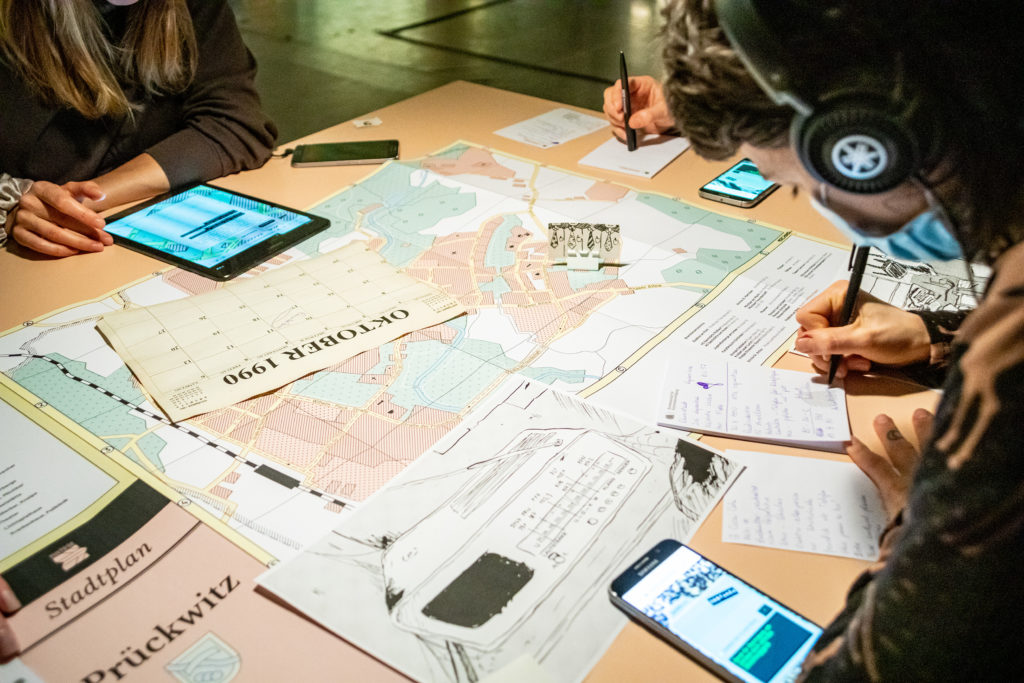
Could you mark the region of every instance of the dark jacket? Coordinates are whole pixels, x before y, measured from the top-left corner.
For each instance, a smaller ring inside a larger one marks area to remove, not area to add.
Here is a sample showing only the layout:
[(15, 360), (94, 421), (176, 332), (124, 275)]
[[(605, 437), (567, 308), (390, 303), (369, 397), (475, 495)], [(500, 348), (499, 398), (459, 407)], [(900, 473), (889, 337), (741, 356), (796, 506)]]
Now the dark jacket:
[[(92, 121), (70, 109), (57, 109), (38, 100), (0, 60), (0, 170), (17, 177), (60, 183), (94, 178), (147, 151), (164, 170), (173, 188), (262, 165), (269, 158), (277, 133), (276, 127), (262, 112), (254, 85), (255, 61), (244, 44), (227, 0), (190, 0), (189, 4), (198, 43), (197, 77), (183, 94), (146, 99), (133, 119), (108, 117)], [(119, 37), (129, 7), (115, 7), (105, 2), (102, 11), (114, 37)]]

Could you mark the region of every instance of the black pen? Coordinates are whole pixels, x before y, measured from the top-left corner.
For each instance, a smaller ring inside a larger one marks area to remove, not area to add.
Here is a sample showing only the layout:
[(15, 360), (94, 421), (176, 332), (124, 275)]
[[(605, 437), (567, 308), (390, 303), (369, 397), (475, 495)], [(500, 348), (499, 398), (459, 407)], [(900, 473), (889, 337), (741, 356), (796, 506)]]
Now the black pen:
[(620, 81), (622, 93), (625, 131), (627, 147), (628, 151), (635, 151), (637, 147), (636, 131), (629, 126), (629, 121), (631, 117), (630, 89), (624, 52), (620, 51)]
[[(838, 322), (838, 326), (844, 326), (849, 324), (853, 311), (864, 273), (870, 248), (869, 246), (855, 246), (851, 255), (850, 276), (849, 283)], [(827, 380), (831, 386), (842, 358), (842, 354), (831, 354)]]

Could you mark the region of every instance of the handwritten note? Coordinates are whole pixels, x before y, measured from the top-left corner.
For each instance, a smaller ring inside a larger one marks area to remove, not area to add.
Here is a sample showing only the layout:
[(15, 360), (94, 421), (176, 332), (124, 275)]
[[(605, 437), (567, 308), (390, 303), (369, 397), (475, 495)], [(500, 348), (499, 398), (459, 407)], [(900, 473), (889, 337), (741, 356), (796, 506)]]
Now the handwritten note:
[(743, 451), (727, 450), (725, 456), (747, 467), (724, 498), (722, 541), (871, 560), (878, 557), (878, 539), (886, 522), (886, 514), (876, 488), (864, 473), (853, 463)]
[(830, 387), (820, 377), (810, 373), (769, 368), (741, 362), (720, 355), (703, 353), (695, 349), (682, 349), (667, 371), (657, 422), (661, 425), (697, 432), (839, 452), (850, 437), (844, 390), (839, 387)]

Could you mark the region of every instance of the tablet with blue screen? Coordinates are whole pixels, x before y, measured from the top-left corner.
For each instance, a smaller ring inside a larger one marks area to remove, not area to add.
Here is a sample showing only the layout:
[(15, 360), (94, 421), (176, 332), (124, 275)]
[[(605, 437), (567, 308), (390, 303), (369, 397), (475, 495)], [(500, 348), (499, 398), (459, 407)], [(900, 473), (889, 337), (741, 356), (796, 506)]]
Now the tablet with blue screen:
[(106, 229), (118, 244), (213, 279), (228, 280), (260, 264), (330, 225), (327, 219), (256, 198), (209, 185), (201, 184), (132, 207), (107, 219)]

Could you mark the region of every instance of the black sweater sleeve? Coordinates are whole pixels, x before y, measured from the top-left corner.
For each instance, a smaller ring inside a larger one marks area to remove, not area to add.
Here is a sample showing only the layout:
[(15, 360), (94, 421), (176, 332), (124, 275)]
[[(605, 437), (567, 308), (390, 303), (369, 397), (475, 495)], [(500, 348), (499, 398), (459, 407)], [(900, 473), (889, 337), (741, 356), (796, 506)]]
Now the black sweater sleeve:
[(225, 0), (193, 0), (190, 4), (198, 45), (198, 67), (195, 79), (181, 99), (182, 127), (145, 150), (162, 166), (173, 188), (261, 166), (270, 157), (277, 134), (277, 129), (262, 111), (254, 83), (256, 68), (255, 60), (243, 42), (232, 11)]

